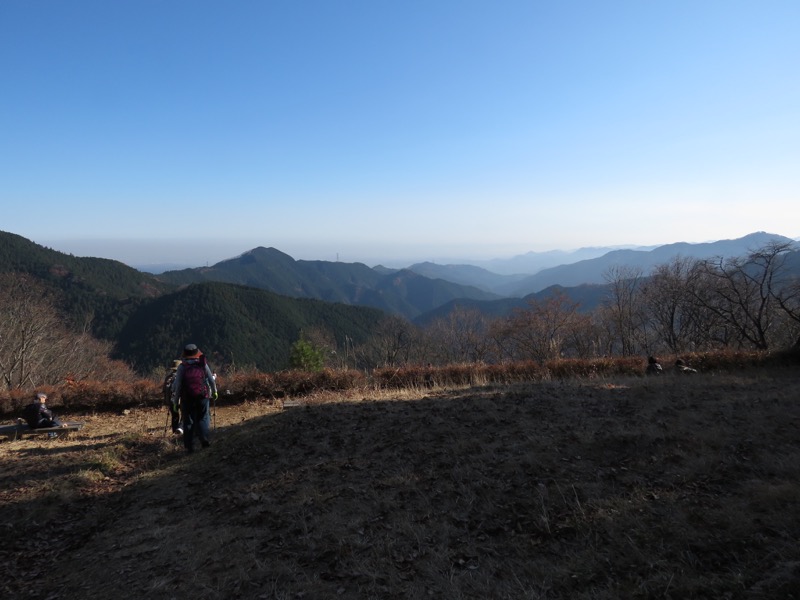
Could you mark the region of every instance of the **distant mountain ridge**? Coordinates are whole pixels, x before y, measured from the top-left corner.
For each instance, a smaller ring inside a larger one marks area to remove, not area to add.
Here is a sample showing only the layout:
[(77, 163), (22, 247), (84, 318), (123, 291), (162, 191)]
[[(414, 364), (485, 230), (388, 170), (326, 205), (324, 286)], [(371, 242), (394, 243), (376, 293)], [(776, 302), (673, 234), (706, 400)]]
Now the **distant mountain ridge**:
[(531, 251), (521, 255), (517, 255), (510, 258), (501, 258), (479, 261), (467, 261), (467, 264), (482, 268), (500, 275), (532, 275), (544, 269), (556, 266), (569, 264), (598, 257), (615, 250), (623, 249), (650, 250), (656, 246), (613, 246), (611, 247), (585, 247), (570, 251), (560, 250), (553, 250), (542, 252)]
[(408, 270), (432, 279), (441, 279), (462, 285), (478, 287), (488, 292), (506, 286), (512, 286), (528, 277), (524, 274), (502, 275), (474, 265), (440, 265), (429, 262), (424, 262), (409, 266)]
[(654, 267), (668, 262), (675, 257), (681, 257), (701, 259), (717, 257), (728, 258), (742, 256), (771, 242), (785, 243), (794, 241), (784, 236), (762, 232), (755, 232), (740, 238), (705, 243), (691, 244), (682, 242), (660, 246), (648, 251), (634, 250), (616, 250), (599, 257), (544, 270), (522, 281), (518, 285), (498, 290), (498, 292), (514, 296), (521, 296), (540, 291), (552, 285), (559, 285), (568, 287), (584, 284), (599, 284), (605, 282), (604, 276), (610, 268), (622, 266), (641, 269), (643, 275), (648, 275)]
[(389, 270), (374, 269), (360, 263), (297, 260), (274, 248), (257, 247), (237, 257), (220, 262), (212, 266), (166, 272), (156, 276), (160, 281), (174, 285), (213, 281), (241, 284), (296, 298), (302, 297), (371, 307), (412, 318), (456, 298), (465, 298), (477, 300), (492, 300), (500, 296), (474, 286), (469, 286), (442, 279), (429, 278), (409, 269)]
[[(762, 232), (756, 232), (741, 238), (696, 244), (683, 242), (647, 248), (610, 250), (599, 256), (543, 269), (532, 275), (503, 276), (469, 265), (436, 265), (428, 262), (408, 267), (429, 276), (452, 280), (464, 285), (475, 285), (504, 297), (523, 297), (543, 290), (552, 286), (574, 287), (584, 284), (601, 284), (605, 282), (604, 275), (610, 267), (623, 266), (641, 269), (646, 276), (657, 265), (666, 263), (675, 257), (710, 258), (717, 256), (727, 258), (746, 255), (750, 251), (771, 242), (792, 242), (793, 240), (784, 236)], [(590, 255), (592, 249), (586, 249)]]

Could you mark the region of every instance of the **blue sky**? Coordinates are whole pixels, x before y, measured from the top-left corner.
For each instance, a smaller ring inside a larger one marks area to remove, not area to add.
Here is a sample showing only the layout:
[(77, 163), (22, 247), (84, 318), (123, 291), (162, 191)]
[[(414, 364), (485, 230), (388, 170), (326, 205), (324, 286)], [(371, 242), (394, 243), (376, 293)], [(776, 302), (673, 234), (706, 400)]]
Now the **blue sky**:
[(3, 0), (0, 4), (0, 228), (65, 252), (120, 259), (132, 265), (172, 262), (196, 265), (215, 262), (258, 246), (273, 246), (297, 258), (390, 264), (504, 257), (526, 252), (587, 246), (646, 245), (734, 238), (759, 230), (800, 237), (800, 1), (679, 1), (268, 0), (228, 2), (195, 0)]

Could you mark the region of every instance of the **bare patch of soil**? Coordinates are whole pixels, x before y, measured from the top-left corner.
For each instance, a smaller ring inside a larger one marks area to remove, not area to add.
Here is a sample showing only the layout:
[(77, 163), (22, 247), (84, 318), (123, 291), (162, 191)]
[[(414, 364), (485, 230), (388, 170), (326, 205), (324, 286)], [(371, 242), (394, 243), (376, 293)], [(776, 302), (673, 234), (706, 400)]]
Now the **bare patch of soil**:
[(800, 419), (800, 380), (795, 374), (758, 372), (740, 376), (708, 376), (535, 384), (362, 397), (317, 399), (282, 409), (263, 402), (217, 408), (213, 445), (190, 456), (165, 433), (165, 411), (143, 410), (126, 415), (61, 415), (88, 424), (67, 439), (33, 439), (0, 443), (0, 503), (4, 542), (0, 550), (0, 595), (18, 598), (320, 598), (800, 598)]

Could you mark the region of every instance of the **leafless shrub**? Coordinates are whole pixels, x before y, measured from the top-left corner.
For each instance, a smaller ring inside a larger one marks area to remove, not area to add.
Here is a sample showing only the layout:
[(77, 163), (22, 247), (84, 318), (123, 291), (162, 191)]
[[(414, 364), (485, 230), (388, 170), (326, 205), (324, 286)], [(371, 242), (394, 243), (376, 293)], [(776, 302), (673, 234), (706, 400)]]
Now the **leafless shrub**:
[(29, 390), (43, 386), (53, 386), (68, 381), (134, 381), (135, 377), (132, 372), (123, 362), (109, 359), (111, 344), (93, 338), (88, 331), (88, 326), (78, 329), (68, 327), (57, 311), (55, 298), (47, 289), (31, 276), (10, 273), (0, 275), (0, 379), (4, 388), (8, 390), (17, 388)]

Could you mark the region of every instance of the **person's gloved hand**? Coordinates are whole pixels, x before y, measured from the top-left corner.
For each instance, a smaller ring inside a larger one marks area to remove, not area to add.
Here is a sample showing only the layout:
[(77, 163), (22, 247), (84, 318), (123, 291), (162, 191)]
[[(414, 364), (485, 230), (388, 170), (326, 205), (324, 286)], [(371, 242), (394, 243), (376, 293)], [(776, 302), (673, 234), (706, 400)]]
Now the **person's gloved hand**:
[(218, 398), (218, 392), (216, 391), (214, 391), (211, 396), (212, 399), (215, 400)]

